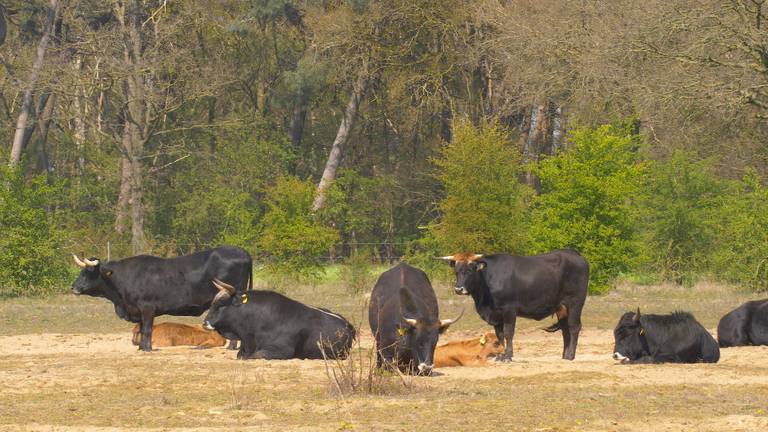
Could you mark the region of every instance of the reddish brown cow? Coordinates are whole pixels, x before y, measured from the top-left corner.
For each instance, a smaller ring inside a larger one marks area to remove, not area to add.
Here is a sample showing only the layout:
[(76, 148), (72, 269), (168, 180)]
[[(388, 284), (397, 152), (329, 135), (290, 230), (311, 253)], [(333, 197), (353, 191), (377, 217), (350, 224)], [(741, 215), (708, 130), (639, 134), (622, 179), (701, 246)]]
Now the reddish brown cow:
[(481, 337), (465, 340), (454, 341), (443, 344), (436, 347), (434, 355), (434, 364), (436, 368), (444, 367), (467, 366), (481, 366), (489, 364), (488, 359), (504, 352), (504, 346), (498, 340), (494, 332), (488, 332)]
[[(159, 324), (153, 326), (152, 335), (152, 342), (154, 347), (181, 346), (194, 346), (202, 348), (207, 348), (223, 346), (227, 340), (215, 331), (206, 330), (200, 326), (193, 326), (177, 323), (166, 322)], [(141, 332), (139, 324), (133, 327), (133, 334), (132, 343), (139, 346), (141, 339)]]

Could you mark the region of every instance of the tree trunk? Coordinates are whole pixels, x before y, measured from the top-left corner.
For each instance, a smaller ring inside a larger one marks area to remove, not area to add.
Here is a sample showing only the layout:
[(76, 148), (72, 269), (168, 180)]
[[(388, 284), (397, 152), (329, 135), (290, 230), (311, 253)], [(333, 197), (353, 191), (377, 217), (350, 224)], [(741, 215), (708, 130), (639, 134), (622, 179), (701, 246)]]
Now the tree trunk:
[(55, 20), (58, 13), (58, 9), (59, 5), (58, 0), (50, 0), (48, 13), (46, 22), (41, 39), (38, 45), (35, 61), (32, 66), (28, 83), (23, 95), (21, 110), (17, 122), (10, 156), (9, 165), (14, 166), (18, 164), (21, 158), (21, 155), (28, 139), (27, 129), (30, 122), (30, 113), (32, 109), (32, 94), (42, 68), (45, 55)]
[[(74, 114), (73, 118), (74, 126), (74, 133), (73, 135), (75, 147), (77, 155), (77, 161), (76, 166), (77, 170), (78, 182), (84, 171), (85, 159), (84, 155), (85, 153), (84, 147), (85, 137), (85, 123), (84, 119), (86, 115), (81, 99), (80, 91), (77, 87), (72, 101)], [(80, 74), (83, 68), (82, 58), (80, 56), (76, 56), (74, 60), (73, 67), (78, 74)]]
[[(523, 162), (524, 164), (537, 162), (546, 140), (548, 127), (547, 115), (545, 105), (537, 105), (532, 108), (528, 135), (526, 139), (523, 151)], [(540, 190), (540, 185), (537, 178), (531, 169), (527, 169), (525, 176), (525, 182), (539, 192)]]
[(294, 107), (290, 123), (290, 136), (294, 149), (298, 149), (302, 139), (306, 122), (308, 97), (303, 90), (301, 94), (297, 96)]
[(131, 190), (131, 172), (130, 161), (127, 157), (123, 156), (121, 158), (121, 177), (120, 190), (115, 210), (115, 224), (114, 228), (117, 233), (122, 234), (126, 232), (126, 224), (128, 213), (128, 208)]
[(145, 82), (142, 72), (142, 62), (143, 48), (140, 30), (140, 18), (141, 6), (139, 0), (133, 0), (128, 10), (122, 9), (122, 5), (118, 3), (116, 13), (123, 31), (124, 53), (124, 62), (127, 72), (123, 87), (126, 103), (124, 127), (121, 141), (122, 161), (122, 175), (120, 196), (118, 200), (115, 229), (119, 232), (124, 232), (129, 206), (131, 218), (131, 241), (133, 254), (145, 252), (144, 220), (145, 212), (143, 204), (143, 177), (141, 160), (145, 144), (149, 121), (147, 117)]
[(552, 155), (556, 154), (560, 149), (562, 145), (563, 128), (562, 115), (562, 105), (555, 105), (552, 115), (552, 135), (551, 139), (552, 143)]
[(367, 69), (364, 66), (354, 85), (342, 120), (332, 147), (321, 179), (318, 185), (315, 197), (311, 211), (315, 212), (322, 208), (325, 202), (327, 190), (335, 179), (335, 175), (342, 158), (343, 147), (347, 141), (358, 111), (359, 105), (366, 90), (368, 80)]
[(37, 117), (39, 134), (37, 141), (37, 170), (46, 172), (48, 176), (49, 182), (51, 179), (52, 171), (48, 156), (47, 145), (47, 137), (57, 98), (55, 94), (48, 93), (46, 96), (42, 107)]
[(128, 213), (128, 207), (131, 196), (131, 171), (130, 160), (128, 156), (128, 150), (131, 146), (130, 131), (130, 127), (127, 118), (124, 122), (124, 126), (122, 138), (121, 149), (123, 154), (121, 158), (121, 179), (120, 190), (115, 212), (115, 231), (121, 234), (126, 231), (126, 224)]

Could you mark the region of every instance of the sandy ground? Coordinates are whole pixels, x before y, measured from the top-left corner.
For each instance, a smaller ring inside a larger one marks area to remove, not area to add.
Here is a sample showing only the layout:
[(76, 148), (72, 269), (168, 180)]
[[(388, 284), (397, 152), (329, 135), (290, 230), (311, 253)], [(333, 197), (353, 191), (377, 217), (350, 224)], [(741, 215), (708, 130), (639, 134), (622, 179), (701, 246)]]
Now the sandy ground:
[[(0, 337), (0, 431), (45, 431), (290, 430), (450, 430), (450, 425), (477, 430), (524, 430), (675, 431), (684, 429), (757, 431), (768, 429), (768, 346), (723, 349), (719, 364), (618, 366), (610, 357), (614, 340), (611, 331), (585, 328), (575, 362), (561, 361), (561, 337), (526, 328), (517, 333), (515, 362), (475, 368), (444, 368), (431, 378), (415, 378), (413, 389), (386, 396), (355, 395), (342, 400), (329, 396), (325, 365), (322, 361), (235, 361), (235, 352), (221, 348), (201, 350), (185, 347), (163, 348), (151, 353), (140, 353), (130, 342), (130, 333), (17, 335)], [(429, 407), (419, 411), (445, 418), (444, 425), (427, 417), (397, 418), (398, 413), (409, 412), (408, 405)], [(474, 337), (482, 332), (449, 332), (443, 340)], [(373, 344), (369, 333), (360, 336), (363, 349)], [(498, 419), (488, 424), (484, 417)], [(205, 420), (195, 419), (195, 412)]]

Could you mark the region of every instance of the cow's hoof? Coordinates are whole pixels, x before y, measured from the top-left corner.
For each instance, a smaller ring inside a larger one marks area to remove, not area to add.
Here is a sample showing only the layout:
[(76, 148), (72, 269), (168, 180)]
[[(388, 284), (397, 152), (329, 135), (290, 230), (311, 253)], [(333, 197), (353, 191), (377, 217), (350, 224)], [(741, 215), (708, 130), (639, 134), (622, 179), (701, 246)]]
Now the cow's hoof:
[(510, 356), (499, 356), (501, 357), (496, 357), (496, 359), (495, 361), (499, 363), (509, 363), (513, 362), (513, 358)]

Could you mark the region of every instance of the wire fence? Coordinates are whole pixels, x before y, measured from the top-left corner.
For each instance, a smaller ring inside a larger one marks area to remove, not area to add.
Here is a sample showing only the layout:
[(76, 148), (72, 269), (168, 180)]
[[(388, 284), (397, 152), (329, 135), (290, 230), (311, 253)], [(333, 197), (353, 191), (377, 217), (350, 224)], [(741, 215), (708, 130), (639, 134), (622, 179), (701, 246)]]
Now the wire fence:
[[(398, 261), (404, 256), (404, 250), (411, 242), (401, 241), (399, 242), (346, 242), (338, 244), (327, 254), (317, 258), (322, 262), (328, 264), (336, 264), (345, 260), (355, 253), (365, 253), (373, 264)], [(131, 242), (105, 240), (107, 241), (85, 241), (75, 242), (56, 248), (64, 254), (75, 254), (82, 257), (94, 257), (108, 260), (125, 258), (134, 255)], [(141, 253), (163, 257), (171, 257), (185, 255), (222, 246), (221, 244), (216, 245), (172, 243), (148, 243)], [(242, 247), (256, 257), (269, 261), (269, 255), (260, 253), (252, 247)]]

